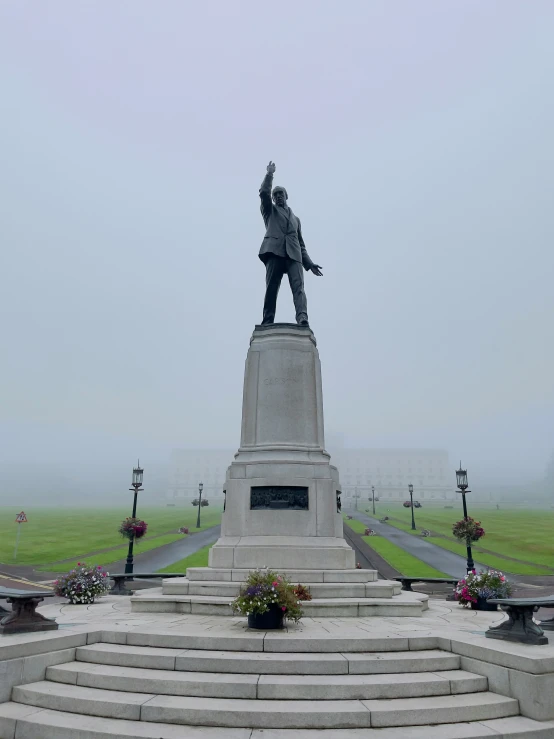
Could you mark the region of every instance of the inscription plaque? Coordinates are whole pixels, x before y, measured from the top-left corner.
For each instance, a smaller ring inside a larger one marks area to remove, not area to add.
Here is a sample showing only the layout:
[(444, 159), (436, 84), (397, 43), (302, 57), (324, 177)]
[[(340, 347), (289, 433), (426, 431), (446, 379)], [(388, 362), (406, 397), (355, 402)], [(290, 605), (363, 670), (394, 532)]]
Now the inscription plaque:
[(257, 486), (251, 488), (251, 510), (281, 510), (285, 509), (294, 510), (308, 510), (309, 506), (309, 500), (308, 487), (294, 486)]

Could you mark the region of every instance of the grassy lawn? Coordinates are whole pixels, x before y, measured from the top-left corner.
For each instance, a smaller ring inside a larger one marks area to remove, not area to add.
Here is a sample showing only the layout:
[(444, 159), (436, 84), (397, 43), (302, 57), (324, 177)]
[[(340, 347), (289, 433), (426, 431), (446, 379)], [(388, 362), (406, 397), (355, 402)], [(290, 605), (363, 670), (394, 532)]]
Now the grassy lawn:
[(206, 546), (194, 553), (177, 562), (162, 569), (158, 572), (175, 573), (185, 573), (188, 567), (208, 567), (208, 557), (209, 551), (214, 544)]
[(346, 519), (346, 514), (344, 514), (343, 517), (344, 522), (356, 533), (363, 534), (365, 529), (369, 527), (365, 524), (355, 519), (349, 520)]
[[(29, 508), (26, 512), (29, 522), (21, 525), (21, 533), (16, 564), (37, 566), (48, 570), (47, 565), (62, 560), (70, 560), (61, 567), (53, 567), (51, 570), (66, 569), (78, 561), (85, 560), (97, 564), (105, 564), (122, 559), (128, 546), (117, 530), (122, 520), (130, 514), (128, 508), (79, 509)], [(188, 526), (191, 532), (195, 531), (197, 509), (190, 504), (186, 508), (144, 507), (138, 507), (138, 516), (148, 523), (148, 534), (135, 549), (137, 553), (161, 546), (182, 537), (176, 530), (182, 526)], [(14, 521), (19, 509), (3, 506), (0, 510), (0, 563), (14, 564), (14, 549), (17, 526)], [(202, 509), (200, 530), (211, 527), (221, 522), (222, 507), (210, 506)], [(90, 552), (109, 548), (113, 551), (95, 555)]]
[(400, 547), (384, 538), (379, 536), (362, 536), (363, 540), (402, 575), (417, 577), (449, 577), (448, 575), (433, 568), (407, 552)]
[[(47, 564), (34, 567), (37, 571), (52, 572), (65, 572), (71, 569), (81, 561), (86, 561), (90, 564), (106, 566), (126, 558), (128, 551), (128, 542), (121, 546), (113, 549), (108, 552), (84, 558), (78, 558), (69, 562), (65, 562), (60, 564)], [(149, 539), (145, 537), (134, 545), (134, 555), (140, 554), (170, 543), (177, 541), (183, 538), (183, 534), (168, 534)]]
[[(472, 507), (468, 499), (469, 515), (481, 521), (486, 533), (479, 544), (472, 547), (475, 558), (487, 566), (508, 571), (515, 574), (530, 575), (549, 574), (554, 572), (554, 510), (502, 509), (478, 507)], [(452, 525), (464, 515), (460, 506), (450, 509), (431, 504), (424, 503), (423, 507), (414, 511), (418, 532), (424, 527), (449, 539), (433, 536), (428, 541), (465, 557), (466, 553), (465, 545), (457, 542), (452, 535)], [(400, 520), (388, 520), (390, 525), (411, 533), (411, 511), (400, 504), (391, 504), (385, 514)], [(517, 562), (503, 557), (511, 557), (523, 562)], [(483, 548), (493, 553), (482, 552)]]
[[(406, 576), (435, 577), (448, 577), (448, 575), (437, 570), (423, 562), (414, 556), (408, 553), (400, 547), (381, 536), (362, 536), (363, 540), (376, 552), (401, 574)], [(367, 527), (364, 523), (356, 520), (346, 520), (346, 515), (343, 515), (345, 522), (354, 532), (362, 535)]]

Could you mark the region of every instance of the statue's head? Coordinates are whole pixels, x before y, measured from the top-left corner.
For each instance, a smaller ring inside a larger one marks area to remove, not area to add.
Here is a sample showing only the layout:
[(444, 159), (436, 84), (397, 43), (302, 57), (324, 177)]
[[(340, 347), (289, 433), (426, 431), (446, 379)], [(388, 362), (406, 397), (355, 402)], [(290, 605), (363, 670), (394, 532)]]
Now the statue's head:
[(285, 206), (288, 198), (287, 190), (283, 187), (277, 186), (273, 188), (272, 194), (274, 202), (277, 206), (281, 206), (281, 207)]

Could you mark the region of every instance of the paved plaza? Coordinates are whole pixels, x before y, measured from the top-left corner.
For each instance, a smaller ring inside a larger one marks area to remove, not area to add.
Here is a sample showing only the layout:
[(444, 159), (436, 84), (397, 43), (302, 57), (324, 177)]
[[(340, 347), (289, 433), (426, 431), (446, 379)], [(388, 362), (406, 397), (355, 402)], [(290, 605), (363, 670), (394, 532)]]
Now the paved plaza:
[(86, 607), (51, 602), (40, 611), (60, 624), (57, 632), (4, 636), (0, 641), (0, 739), (105, 739), (119, 737), (170, 739), (358, 739), (554, 739), (554, 644), (536, 647), (485, 639), (486, 628), (505, 619), (502, 612), (469, 611), (444, 600), (430, 599), (428, 610), (418, 617), (306, 618), (282, 631), (269, 632), (248, 630), (245, 617), (225, 617), (190, 614), (132, 612), (130, 597), (107, 596)]

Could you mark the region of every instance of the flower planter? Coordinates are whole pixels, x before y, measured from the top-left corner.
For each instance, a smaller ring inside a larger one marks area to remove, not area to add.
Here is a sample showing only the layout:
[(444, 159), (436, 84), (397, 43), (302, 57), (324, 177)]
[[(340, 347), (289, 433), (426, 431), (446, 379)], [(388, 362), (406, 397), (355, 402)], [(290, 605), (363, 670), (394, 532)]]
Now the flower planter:
[(499, 609), (497, 604), (488, 603), (486, 598), (478, 596), (477, 598), (477, 602), (471, 602), (471, 610), (490, 611), (496, 611)]
[(67, 598), (71, 605), (88, 605), (95, 602), (95, 598), (106, 594), (109, 590), (108, 577), (108, 573), (100, 566), (89, 565), (79, 562), (76, 567), (66, 574), (59, 577), (54, 583), (54, 591), (55, 595)]
[(279, 606), (271, 605), (269, 610), (262, 614), (252, 614), (248, 615), (248, 627), (253, 629), (266, 630), (271, 630), (282, 629), (284, 625), (284, 612)]

